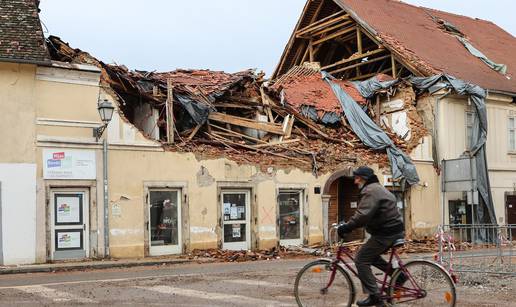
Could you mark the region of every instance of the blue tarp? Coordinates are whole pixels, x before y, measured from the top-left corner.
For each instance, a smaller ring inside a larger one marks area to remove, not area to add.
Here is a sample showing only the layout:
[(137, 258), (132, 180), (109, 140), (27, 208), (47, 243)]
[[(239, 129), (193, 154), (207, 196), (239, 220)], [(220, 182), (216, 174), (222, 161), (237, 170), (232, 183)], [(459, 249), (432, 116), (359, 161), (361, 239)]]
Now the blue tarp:
[[(394, 145), (392, 141), (382, 129), (377, 126), (354, 99), (350, 96), (336, 83), (332, 81), (333, 77), (326, 72), (322, 72), (323, 78), (330, 86), (341, 104), (344, 113), (348, 122), (355, 133), (365, 145), (376, 150), (386, 150), (391, 166), (392, 175), (394, 179), (400, 179), (404, 178), (409, 185), (418, 184), (419, 178), (415, 166), (409, 157)], [(361, 92), (364, 97), (371, 97), (376, 90), (390, 87), (395, 83), (394, 81), (384, 82), (380, 82), (376, 79), (371, 79), (373, 80), (355, 83), (357, 89)]]

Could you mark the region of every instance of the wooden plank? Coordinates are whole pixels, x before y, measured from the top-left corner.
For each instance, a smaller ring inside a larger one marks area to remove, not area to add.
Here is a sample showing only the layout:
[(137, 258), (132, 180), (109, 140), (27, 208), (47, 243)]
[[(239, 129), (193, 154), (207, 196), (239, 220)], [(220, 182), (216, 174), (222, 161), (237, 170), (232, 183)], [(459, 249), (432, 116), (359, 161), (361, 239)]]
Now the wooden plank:
[(196, 126), (193, 130), (191, 134), (189, 135), (188, 140), (194, 139), (193, 138), (197, 133), (202, 126), (201, 124), (200, 124)]
[(356, 64), (350, 65), (343, 68), (337, 69), (330, 72), (330, 74), (333, 74), (338, 73), (352, 69), (358, 67), (372, 63), (386, 59), (390, 57), (390, 55), (385, 55), (387, 56), (382, 56), (377, 58), (371, 59), (365, 62), (361, 62)]
[(291, 137), (291, 135), (293, 127), (295, 121), (295, 117), (292, 115), (288, 123), (285, 131), (285, 135), (284, 138), (287, 139)]
[(298, 139), (289, 139), (291, 140), (287, 140), (278, 142), (274, 142), (263, 144), (255, 145), (252, 147), (259, 148), (271, 147), (274, 146), (281, 145), (293, 143), (296, 143), (302, 140)]
[(350, 62), (364, 58), (373, 55), (386, 51), (386, 49), (380, 48), (382, 49), (377, 49), (369, 51), (359, 54), (355, 54), (346, 59), (341, 60), (332, 64), (322, 67), (321, 70), (326, 70), (333, 67)]
[(218, 104), (213, 104), (214, 107), (227, 108), (247, 109), (251, 110), (255, 109), (255, 107), (247, 105), (236, 104), (230, 103), (216, 103)]
[(267, 94), (265, 92), (263, 87), (260, 87), (260, 91), (262, 102), (262, 103), (264, 106), (265, 111), (268, 117), (270, 122), (274, 123), (275, 122), (271, 109), (270, 104), (271, 106), (271, 101)]
[(249, 128), (268, 132), (273, 133), (279, 135), (284, 135), (281, 126), (271, 123), (266, 123), (248, 119), (216, 112), (210, 113), (208, 118), (211, 120)]
[(167, 131), (167, 142), (170, 143), (174, 143), (174, 135), (175, 127), (173, 111), (173, 86), (172, 79), (167, 79), (167, 94), (166, 109)]
[(350, 27), (332, 34), (327, 36), (324, 38), (314, 41), (313, 44), (314, 46), (335, 38), (336, 38), (350, 32), (354, 31), (356, 28), (356, 26), (351, 26), (353, 27)]
[(257, 143), (260, 143), (267, 144), (267, 142), (250, 136), (228, 129), (221, 127), (217, 125), (213, 124), (210, 123), (209, 126), (213, 127), (220, 130), (224, 131), (233, 135), (253, 141)]
[(274, 152), (269, 151), (258, 148), (256, 148), (253, 146), (242, 144), (241, 144), (227, 140), (224, 141), (226, 142), (233, 145), (253, 150), (270, 155), (272, 155), (291, 160), (297, 161), (301, 163), (310, 164), (312, 163), (298, 158), (288, 156)]

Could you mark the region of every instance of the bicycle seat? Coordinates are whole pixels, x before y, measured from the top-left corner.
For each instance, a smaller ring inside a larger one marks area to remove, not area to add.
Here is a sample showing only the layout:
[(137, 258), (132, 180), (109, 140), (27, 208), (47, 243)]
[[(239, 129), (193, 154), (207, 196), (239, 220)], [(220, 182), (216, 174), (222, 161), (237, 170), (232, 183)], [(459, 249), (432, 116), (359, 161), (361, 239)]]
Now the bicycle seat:
[(392, 248), (401, 247), (405, 244), (405, 240), (403, 239), (397, 239), (397, 241), (396, 239), (392, 245)]

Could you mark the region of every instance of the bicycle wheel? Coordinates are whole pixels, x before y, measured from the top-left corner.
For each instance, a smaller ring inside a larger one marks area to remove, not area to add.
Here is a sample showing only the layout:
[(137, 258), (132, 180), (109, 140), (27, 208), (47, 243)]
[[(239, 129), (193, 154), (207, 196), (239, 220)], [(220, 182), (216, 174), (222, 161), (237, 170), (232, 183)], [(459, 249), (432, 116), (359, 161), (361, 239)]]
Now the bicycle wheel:
[[(393, 274), (390, 283), (390, 295), (392, 299), (392, 305), (402, 303), (408, 306), (430, 306), (434, 307), (443, 306), (455, 306), (456, 300), (456, 293), (453, 281), (448, 272), (438, 265), (430, 261), (423, 260), (409, 261), (404, 266), (412, 278), (406, 278), (401, 269), (397, 269)], [(422, 291), (418, 295), (418, 286)]]
[(332, 264), (330, 260), (318, 260), (308, 264), (301, 269), (296, 278), (294, 288), (294, 294), (299, 307), (350, 306), (354, 301), (355, 295), (355, 291), (353, 283), (349, 275), (341, 266), (337, 265), (337, 269), (335, 273), (335, 277), (330, 287), (326, 288), (330, 280), (332, 272)]

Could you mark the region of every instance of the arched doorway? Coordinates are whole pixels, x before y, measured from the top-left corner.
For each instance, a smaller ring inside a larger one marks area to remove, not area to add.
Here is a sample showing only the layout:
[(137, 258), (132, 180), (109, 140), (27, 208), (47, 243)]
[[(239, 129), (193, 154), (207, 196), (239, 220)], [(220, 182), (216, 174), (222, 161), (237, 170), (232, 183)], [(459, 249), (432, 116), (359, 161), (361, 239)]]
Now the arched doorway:
[[(355, 212), (358, 204), (360, 193), (358, 187), (354, 184), (352, 174), (353, 169), (350, 167), (335, 173), (327, 180), (323, 192), (328, 202), (327, 205), (327, 213), (325, 217), (327, 220), (327, 224), (329, 228), (334, 223), (336, 223), (349, 220)], [(362, 228), (353, 231), (350, 235), (349, 240), (362, 240), (366, 234)]]

